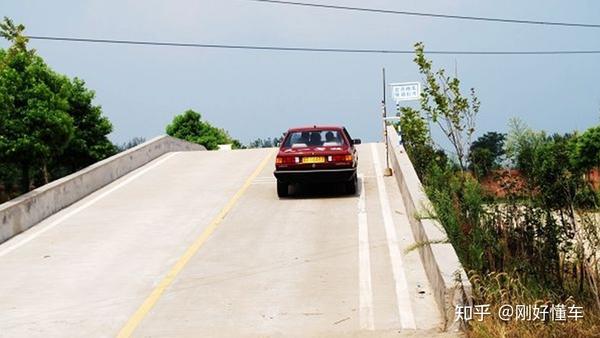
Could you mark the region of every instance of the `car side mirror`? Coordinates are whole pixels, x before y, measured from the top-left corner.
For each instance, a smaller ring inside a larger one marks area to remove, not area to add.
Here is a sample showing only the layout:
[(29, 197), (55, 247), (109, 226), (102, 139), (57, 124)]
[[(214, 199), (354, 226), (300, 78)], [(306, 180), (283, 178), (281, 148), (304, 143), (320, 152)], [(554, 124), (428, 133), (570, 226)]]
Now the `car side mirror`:
[(361, 139), (353, 139), (352, 142), (354, 144), (361, 144)]

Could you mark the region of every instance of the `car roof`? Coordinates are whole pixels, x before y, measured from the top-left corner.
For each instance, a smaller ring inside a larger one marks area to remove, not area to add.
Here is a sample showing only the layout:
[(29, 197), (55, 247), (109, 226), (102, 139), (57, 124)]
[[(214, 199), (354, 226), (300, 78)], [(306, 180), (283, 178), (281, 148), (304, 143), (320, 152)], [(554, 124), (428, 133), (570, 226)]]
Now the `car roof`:
[(307, 131), (316, 130), (340, 130), (344, 128), (343, 126), (335, 125), (311, 125), (313, 126), (296, 127), (288, 129), (289, 132)]

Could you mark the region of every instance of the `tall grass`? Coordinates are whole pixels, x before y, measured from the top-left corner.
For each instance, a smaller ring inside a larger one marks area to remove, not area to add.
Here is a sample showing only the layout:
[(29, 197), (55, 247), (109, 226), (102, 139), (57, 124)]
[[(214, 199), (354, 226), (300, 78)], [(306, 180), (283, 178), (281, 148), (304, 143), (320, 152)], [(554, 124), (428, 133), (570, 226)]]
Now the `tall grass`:
[[(535, 163), (530, 174), (538, 175), (518, 191), (507, 187), (508, 195), (501, 199), (486, 195), (478, 181), (472, 176), (459, 171), (450, 163), (440, 167), (437, 163), (432, 163), (421, 177), (428, 195), (435, 209), (436, 216), (444, 227), (471, 279), (475, 304), (491, 304), (492, 313), (484, 322), (471, 321), (468, 335), (479, 337), (600, 336), (599, 258), (600, 248), (597, 199), (589, 189), (582, 177), (575, 175), (566, 168), (542, 167)], [(584, 308), (584, 318), (577, 321), (557, 322), (503, 321), (493, 313), (503, 304), (575, 304)], [(504, 180), (504, 184), (509, 185), (516, 183)], [(551, 156), (547, 152), (538, 156)], [(545, 145), (551, 152), (553, 147)]]

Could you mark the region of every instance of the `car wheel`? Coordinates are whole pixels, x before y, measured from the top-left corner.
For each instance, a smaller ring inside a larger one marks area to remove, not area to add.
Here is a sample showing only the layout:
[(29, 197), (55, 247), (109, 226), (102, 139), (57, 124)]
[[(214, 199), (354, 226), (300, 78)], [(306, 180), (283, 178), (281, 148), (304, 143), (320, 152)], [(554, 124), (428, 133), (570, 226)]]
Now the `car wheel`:
[(353, 179), (347, 182), (346, 183), (346, 192), (351, 195), (352, 195), (356, 194), (357, 188), (357, 179), (356, 175)]
[(288, 192), (288, 187), (289, 187), (288, 183), (277, 180), (277, 193), (279, 197), (286, 197), (289, 195)]

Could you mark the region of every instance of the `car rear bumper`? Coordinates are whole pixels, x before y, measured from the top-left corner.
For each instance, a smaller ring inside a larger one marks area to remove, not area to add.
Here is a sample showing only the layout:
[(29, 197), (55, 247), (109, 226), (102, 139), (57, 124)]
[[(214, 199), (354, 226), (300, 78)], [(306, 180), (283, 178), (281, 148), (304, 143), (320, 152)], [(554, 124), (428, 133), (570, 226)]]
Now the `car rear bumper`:
[(333, 182), (343, 182), (352, 180), (356, 175), (356, 168), (346, 168), (342, 169), (331, 169), (309, 170), (277, 170), (273, 172), (277, 180), (288, 183), (310, 183)]

